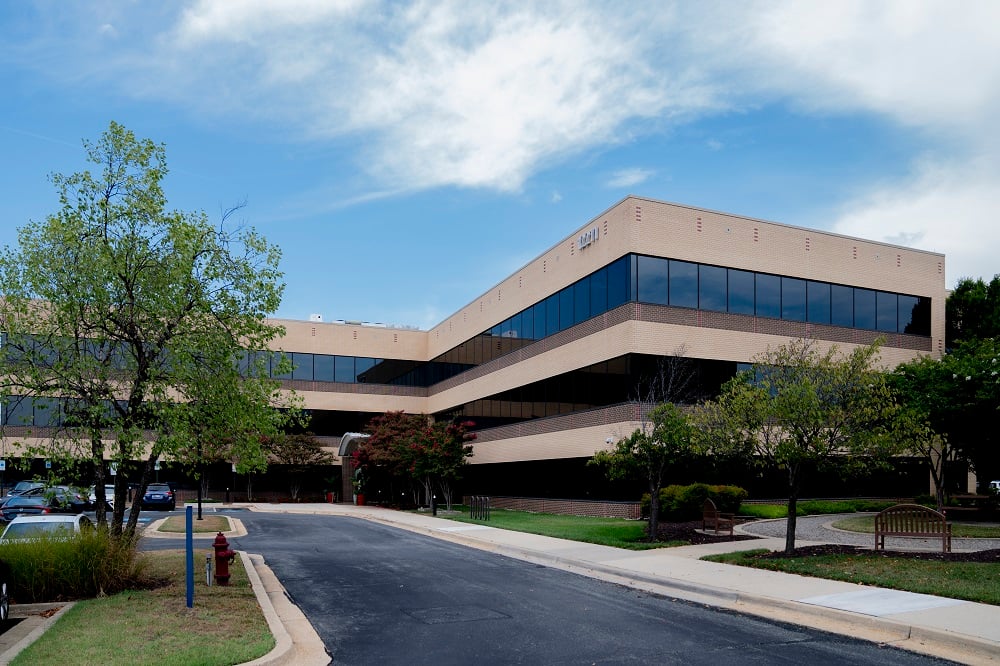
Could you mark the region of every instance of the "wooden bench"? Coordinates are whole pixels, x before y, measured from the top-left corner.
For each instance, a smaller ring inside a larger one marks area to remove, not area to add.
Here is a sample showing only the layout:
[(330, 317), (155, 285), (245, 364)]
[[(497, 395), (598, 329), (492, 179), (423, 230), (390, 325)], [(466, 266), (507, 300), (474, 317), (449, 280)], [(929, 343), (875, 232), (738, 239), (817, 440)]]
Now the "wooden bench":
[(717, 534), (725, 530), (729, 536), (733, 536), (733, 530), (735, 522), (735, 516), (730, 513), (720, 513), (712, 499), (706, 499), (703, 506), (703, 523), (702, 530), (707, 531), (710, 525), (713, 531)]
[(904, 537), (942, 538), (942, 552), (951, 552), (951, 527), (944, 514), (924, 506), (915, 504), (900, 504), (887, 508), (875, 516), (875, 550), (885, 550), (885, 536)]

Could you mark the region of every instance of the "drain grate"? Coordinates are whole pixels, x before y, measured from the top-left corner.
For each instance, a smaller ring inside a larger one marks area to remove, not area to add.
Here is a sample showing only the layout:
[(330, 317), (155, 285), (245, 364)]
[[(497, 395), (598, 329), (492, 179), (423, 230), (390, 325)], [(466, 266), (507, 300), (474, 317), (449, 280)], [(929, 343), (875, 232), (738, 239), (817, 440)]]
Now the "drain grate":
[(436, 608), (403, 610), (406, 614), (426, 624), (440, 624), (499, 619), (509, 619), (509, 616), (489, 609), (475, 606), (459, 606), (455, 607), (440, 607)]

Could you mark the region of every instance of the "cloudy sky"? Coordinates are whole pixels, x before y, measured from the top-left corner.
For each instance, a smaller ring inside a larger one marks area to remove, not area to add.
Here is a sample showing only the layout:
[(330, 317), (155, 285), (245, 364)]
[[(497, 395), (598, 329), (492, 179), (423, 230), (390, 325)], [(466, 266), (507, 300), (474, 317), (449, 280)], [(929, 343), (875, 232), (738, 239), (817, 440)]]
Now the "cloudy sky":
[(246, 199), (243, 218), (282, 248), (287, 287), (279, 317), (352, 319), (430, 327), (629, 193), (946, 253), (948, 286), (962, 277), (991, 277), (1000, 271), (1000, 2), (977, 1), (588, 3), (584, 2), (380, 2), (373, 0), (189, 0), (165, 3), (49, 0), (0, 4), (0, 160), (0, 244), (15, 243), (17, 227), (55, 211), (58, 203), (47, 175), (84, 169), (81, 139), (96, 139), (112, 119), (166, 146), (171, 173), (166, 188), (172, 208), (205, 210), (211, 216)]

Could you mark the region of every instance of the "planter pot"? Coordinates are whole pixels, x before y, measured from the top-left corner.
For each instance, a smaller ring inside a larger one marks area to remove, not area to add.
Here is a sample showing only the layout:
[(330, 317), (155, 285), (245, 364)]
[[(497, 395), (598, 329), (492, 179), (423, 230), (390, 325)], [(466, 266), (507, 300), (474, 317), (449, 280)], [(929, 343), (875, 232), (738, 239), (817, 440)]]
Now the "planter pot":
[(364, 506), (365, 504), (365, 495), (361, 493), (360, 493), (355, 496), (355, 499), (356, 505), (360, 506)]

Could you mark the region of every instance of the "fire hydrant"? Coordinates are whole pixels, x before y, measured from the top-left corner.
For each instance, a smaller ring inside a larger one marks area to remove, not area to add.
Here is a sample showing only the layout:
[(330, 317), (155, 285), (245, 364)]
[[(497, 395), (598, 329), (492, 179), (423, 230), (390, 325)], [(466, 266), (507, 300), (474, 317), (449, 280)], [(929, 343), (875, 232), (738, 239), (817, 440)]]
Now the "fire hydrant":
[(236, 552), (229, 550), (229, 544), (222, 532), (219, 532), (212, 545), (215, 550), (215, 564), (216, 570), (215, 577), (217, 585), (224, 586), (228, 586), (230, 576), (229, 569), (229, 565), (235, 558)]

